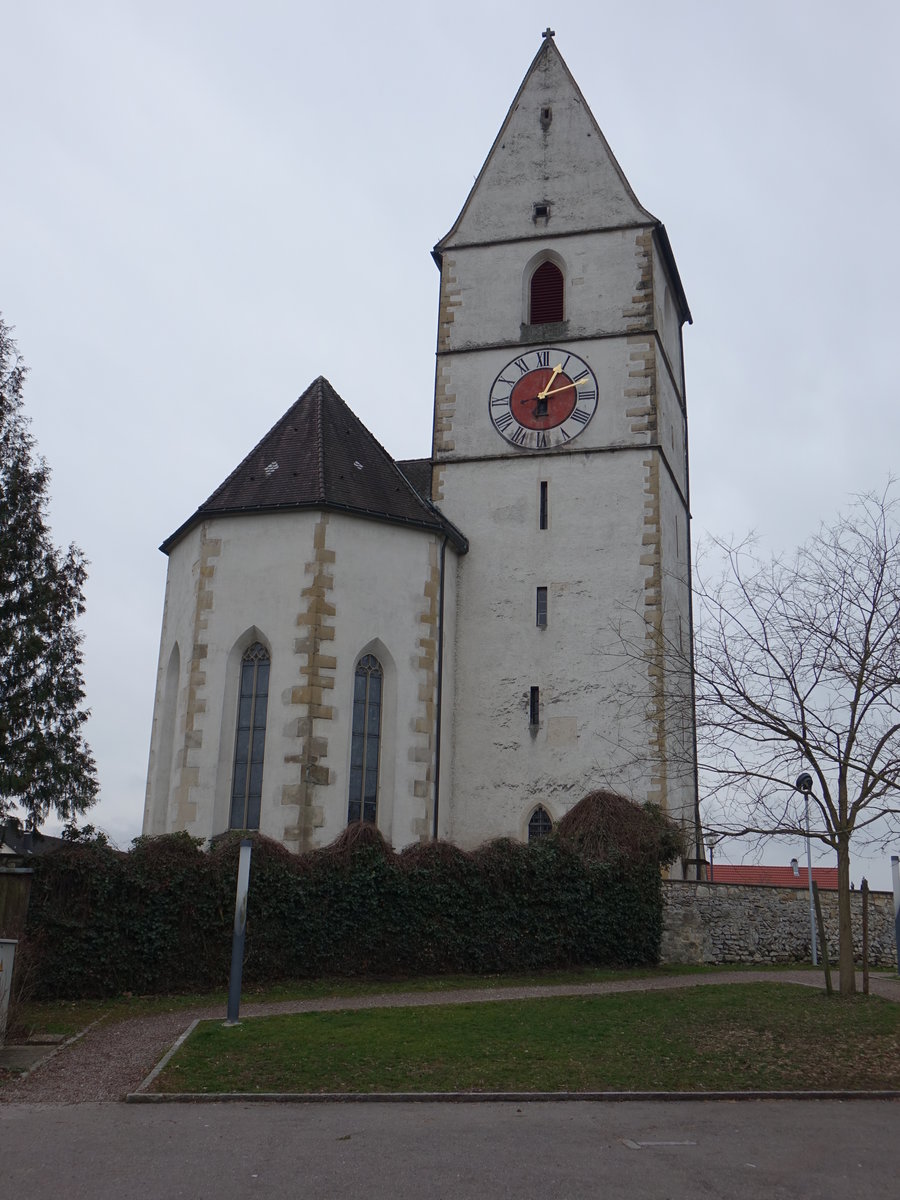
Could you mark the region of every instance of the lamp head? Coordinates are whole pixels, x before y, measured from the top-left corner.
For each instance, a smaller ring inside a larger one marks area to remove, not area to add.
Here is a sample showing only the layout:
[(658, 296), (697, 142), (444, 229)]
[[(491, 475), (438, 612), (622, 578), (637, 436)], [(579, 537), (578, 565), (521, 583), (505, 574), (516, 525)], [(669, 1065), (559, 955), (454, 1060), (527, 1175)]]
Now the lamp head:
[(795, 788), (805, 795), (809, 795), (813, 787), (813, 780), (811, 775), (806, 772), (802, 772), (797, 778), (795, 782)]

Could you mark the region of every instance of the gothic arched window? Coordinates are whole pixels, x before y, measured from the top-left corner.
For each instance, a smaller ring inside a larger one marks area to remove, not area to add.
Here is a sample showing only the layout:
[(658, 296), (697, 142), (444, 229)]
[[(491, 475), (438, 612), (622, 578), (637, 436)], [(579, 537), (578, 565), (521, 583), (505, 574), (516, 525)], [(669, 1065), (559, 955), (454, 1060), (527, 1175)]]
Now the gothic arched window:
[(348, 823), (361, 820), (374, 823), (376, 819), (383, 675), (382, 667), (373, 655), (365, 655), (358, 661), (355, 673), (348, 812)]
[(543, 837), (550, 833), (552, 828), (552, 822), (550, 816), (542, 806), (538, 806), (532, 814), (528, 823), (528, 841), (531, 842)]
[(231, 797), (230, 827), (238, 829), (259, 829), (268, 688), (270, 664), (268, 653), (261, 643), (255, 642), (244, 653), (241, 664), (234, 763)]
[(551, 261), (544, 261), (533, 273), (530, 283), (529, 319), (531, 324), (540, 324), (564, 321), (564, 276), (559, 267)]

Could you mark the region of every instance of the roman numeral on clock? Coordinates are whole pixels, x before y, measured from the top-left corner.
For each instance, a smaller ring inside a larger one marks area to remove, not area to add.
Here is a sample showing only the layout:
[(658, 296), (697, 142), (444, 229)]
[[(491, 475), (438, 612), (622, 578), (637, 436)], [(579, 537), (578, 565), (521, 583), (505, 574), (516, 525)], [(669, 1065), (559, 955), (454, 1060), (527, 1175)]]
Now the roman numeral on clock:
[(549, 367), (549, 350), (535, 352), (535, 356), (539, 367)]
[(497, 417), (494, 423), (496, 428), (502, 433), (513, 423), (514, 419), (511, 413), (507, 411), (503, 414)]
[(590, 418), (591, 413), (577, 408), (571, 415), (570, 419), (575, 421), (582, 425), (586, 424)]
[(512, 442), (517, 445), (524, 445), (528, 437), (529, 431), (520, 426), (512, 436)]

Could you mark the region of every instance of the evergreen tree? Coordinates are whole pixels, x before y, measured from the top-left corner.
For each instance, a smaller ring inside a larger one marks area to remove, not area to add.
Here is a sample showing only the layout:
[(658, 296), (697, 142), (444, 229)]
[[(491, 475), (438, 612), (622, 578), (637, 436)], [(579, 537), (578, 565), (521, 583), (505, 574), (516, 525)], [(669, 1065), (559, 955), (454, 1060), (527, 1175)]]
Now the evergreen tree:
[(81, 732), (89, 714), (83, 707), (81, 636), (75, 623), (84, 610), (85, 557), (73, 543), (64, 553), (52, 544), (46, 520), (50, 471), (43, 459), (34, 455), (34, 444), (23, 409), (23, 391), (26, 372), (9, 329), (0, 316), (0, 817), (17, 805), (36, 828), (52, 809), (65, 820), (96, 802), (98, 787), (94, 758)]

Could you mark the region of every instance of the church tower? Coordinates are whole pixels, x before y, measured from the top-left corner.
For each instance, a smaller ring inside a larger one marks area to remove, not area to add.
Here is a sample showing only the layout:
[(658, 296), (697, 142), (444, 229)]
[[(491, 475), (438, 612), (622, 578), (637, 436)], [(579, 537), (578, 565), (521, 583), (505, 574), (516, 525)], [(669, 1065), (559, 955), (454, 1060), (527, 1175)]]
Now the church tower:
[(695, 834), (696, 780), (690, 674), (691, 633), (688, 477), (682, 327), (691, 317), (665, 229), (637, 200), (548, 30), (459, 216), (433, 253), (441, 274), (432, 457), (432, 501), (469, 538), (469, 552), (458, 562), (451, 749), (445, 766), (452, 802), (440, 811), (439, 833), (467, 847), (499, 834), (525, 839), (561, 816), (587, 792), (603, 785), (660, 805), (683, 823), (690, 845)]
[(182, 830), (209, 840), (229, 829), (257, 829), (296, 851), (328, 845), (353, 821), (373, 822), (396, 849), (439, 835), (467, 848), (499, 835), (525, 840), (542, 834), (586, 793), (603, 786), (662, 806), (695, 838), (696, 790), (691, 678), (690, 548), (686, 427), (681, 331), (690, 316), (664, 227), (637, 201), (548, 31), (456, 223), (433, 251), (441, 273), (432, 454), (397, 463), (322, 376), (313, 381), (213, 492), (162, 545), (168, 564), (144, 820), (147, 835)]

